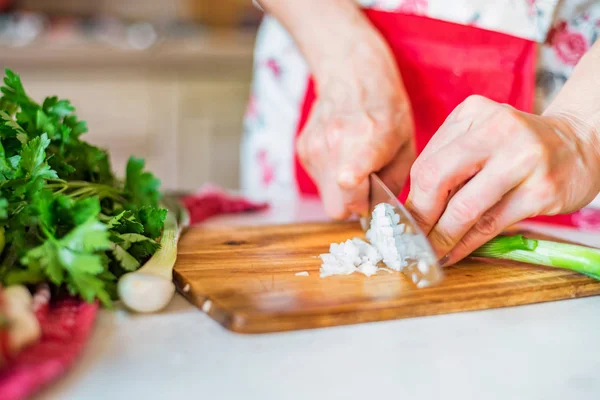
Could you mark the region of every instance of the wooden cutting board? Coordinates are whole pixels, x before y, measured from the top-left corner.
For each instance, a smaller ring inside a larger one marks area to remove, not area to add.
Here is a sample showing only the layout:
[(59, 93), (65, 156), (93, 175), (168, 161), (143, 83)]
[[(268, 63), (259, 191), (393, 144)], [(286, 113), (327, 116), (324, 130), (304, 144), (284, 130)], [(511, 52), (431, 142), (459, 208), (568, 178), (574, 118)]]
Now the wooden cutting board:
[[(600, 293), (600, 282), (574, 272), (502, 261), (467, 260), (446, 269), (444, 282), (436, 287), (416, 289), (403, 274), (383, 271), (369, 278), (360, 274), (319, 278), (320, 259), (315, 256), (328, 251), (329, 244), (364, 235), (357, 223), (317, 223), (310, 224), (253, 227), (191, 228), (181, 239), (174, 275), (178, 290), (188, 299), (229, 330), (241, 333), (263, 333), (314, 328), (503, 307), (596, 295)], [(307, 271), (309, 276), (294, 276), (301, 271)]]

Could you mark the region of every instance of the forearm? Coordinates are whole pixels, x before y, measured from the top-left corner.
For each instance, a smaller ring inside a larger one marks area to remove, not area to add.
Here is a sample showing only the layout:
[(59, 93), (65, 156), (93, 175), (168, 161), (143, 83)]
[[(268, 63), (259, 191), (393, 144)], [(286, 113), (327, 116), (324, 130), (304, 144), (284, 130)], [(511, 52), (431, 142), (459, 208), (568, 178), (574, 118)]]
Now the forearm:
[(312, 72), (318, 78), (330, 75), (351, 59), (363, 58), (367, 59), (377, 52), (382, 48), (372, 48), (378, 46), (385, 47), (384, 42), (353, 0), (260, 0), (261, 6), (278, 20), (293, 37), (304, 56)]
[(571, 127), (584, 141), (592, 152), (596, 162), (600, 160), (600, 40), (585, 54), (575, 68), (570, 78), (544, 113), (545, 116), (556, 117), (567, 122)]

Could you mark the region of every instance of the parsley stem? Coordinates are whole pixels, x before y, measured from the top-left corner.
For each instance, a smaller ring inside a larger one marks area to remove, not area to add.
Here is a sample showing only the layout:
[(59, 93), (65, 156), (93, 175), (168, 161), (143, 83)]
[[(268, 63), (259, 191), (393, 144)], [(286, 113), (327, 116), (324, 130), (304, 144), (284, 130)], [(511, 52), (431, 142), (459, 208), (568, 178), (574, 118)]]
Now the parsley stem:
[(112, 198), (120, 202), (125, 202), (125, 200), (120, 189), (115, 187), (103, 184), (80, 181), (65, 181), (53, 180), (54, 183), (47, 184), (46, 187), (56, 193), (65, 193), (68, 197), (80, 199), (94, 196), (98, 196), (100, 198)]
[(40, 223), (39, 226), (42, 232), (46, 237), (46, 239), (50, 241), (54, 241), (54, 236), (46, 226), (42, 223)]
[(95, 189), (87, 187), (83, 187), (69, 193), (68, 196), (69, 197), (73, 198), (84, 197), (86, 197), (82, 195), (93, 193)]

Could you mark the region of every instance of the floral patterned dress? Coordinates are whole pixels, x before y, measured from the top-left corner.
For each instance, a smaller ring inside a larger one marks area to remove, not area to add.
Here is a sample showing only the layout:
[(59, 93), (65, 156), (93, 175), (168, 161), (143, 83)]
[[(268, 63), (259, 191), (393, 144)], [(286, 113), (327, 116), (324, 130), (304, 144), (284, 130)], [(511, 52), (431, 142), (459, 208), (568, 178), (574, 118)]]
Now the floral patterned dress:
[[(540, 113), (555, 96), (570, 75), (575, 65), (600, 35), (600, 0), (454, 0), (450, 6), (448, 0), (357, 0), (362, 8), (417, 15), (444, 21), (473, 26), (537, 42), (538, 46), (535, 88), (535, 112)], [(292, 38), (274, 18), (266, 15), (258, 32), (255, 54), (252, 90), (244, 120), (244, 133), (241, 150), (241, 187), (249, 196), (262, 200), (291, 200), (297, 197), (298, 193), (294, 172), (294, 147), (296, 130), (310, 72)]]

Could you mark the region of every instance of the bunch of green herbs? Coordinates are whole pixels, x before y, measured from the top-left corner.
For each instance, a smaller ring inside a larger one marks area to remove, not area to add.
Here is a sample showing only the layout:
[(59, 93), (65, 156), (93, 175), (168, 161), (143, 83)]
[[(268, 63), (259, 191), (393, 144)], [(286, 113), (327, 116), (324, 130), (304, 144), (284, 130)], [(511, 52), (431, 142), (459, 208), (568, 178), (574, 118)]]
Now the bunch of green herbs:
[(90, 302), (97, 300), (108, 307), (116, 297), (116, 281), (124, 273), (138, 269), (160, 246), (159, 242), (167, 210), (159, 208), (159, 191), (160, 181), (144, 169), (144, 160), (131, 157), (128, 162), (124, 181), (117, 179), (111, 169), (109, 153), (80, 139), (87, 130), (86, 123), (78, 119), (70, 101), (48, 96), (40, 105), (26, 94), (19, 76), (7, 68), (1, 89), (0, 106), (0, 280), (3, 285), (49, 283), (55, 291), (78, 295)]

